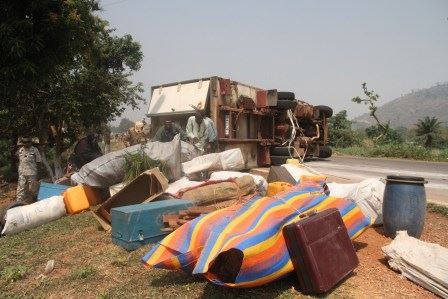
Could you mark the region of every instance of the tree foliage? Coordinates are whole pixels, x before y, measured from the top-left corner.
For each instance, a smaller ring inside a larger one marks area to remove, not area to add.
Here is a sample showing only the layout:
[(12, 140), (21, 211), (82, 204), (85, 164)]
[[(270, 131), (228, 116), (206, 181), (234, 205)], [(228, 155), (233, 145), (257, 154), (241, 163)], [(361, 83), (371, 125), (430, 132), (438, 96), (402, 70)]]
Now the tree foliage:
[(125, 132), (130, 128), (134, 126), (134, 122), (130, 120), (127, 118), (122, 118), (119, 123), (118, 127), (116, 127), (112, 128), (113, 132), (117, 133), (121, 133)]
[(377, 123), (377, 127), (379, 132), (381, 132), (381, 134), (376, 137), (377, 140), (381, 139), (383, 136), (387, 134), (390, 128), (389, 124), (382, 124), (379, 120), (377, 115), (376, 114), (378, 108), (376, 105), (377, 100), (378, 102), (379, 95), (372, 90), (368, 90), (367, 85), (368, 84), (364, 82), (362, 85), (363, 92), (365, 96), (364, 98), (359, 97), (359, 96), (352, 98), (352, 101), (359, 104), (364, 103), (365, 105), (369, 105), (369, 107), (370, 115), (374, 118)]
[(438, 121), (439, 120), (435, 117), (431, 117), (427, 116), (422, 120), (422, 119), (418, 120), (418, 123), (416, 124), (417, 128), (416, 130), (417, 136), (421, 136), (425, 139), (424, 143), (425, 147), (432, 147), (435, 138), (436, 139), (437, 138), (441, 128), (442, 123)]
[(329, 141), (330, 145), (337, 147), (348, 147), (353, 145), (356, 143), (356, 139), (355, 132), (351, 128), (351, 122), (347, 118), (347, 110), (343, 110), (338, 113), (330, 118), (329, 119), (328, 127), (329, 129)]
[(94, 14), (100, 8), (95, 0), (43, 0), (23, 1), (6, 0), (1, 2), (0, 11), (3, 20), (0, 28), (1, 80), (5, 83), (0, 90), (0, 132), (13, 140), (22, 134), (38, 135), (43, 142), (55, 146), (56, 157), (71, 145), (82, 132), (94, 129), (99, 130), (101, 125), (121, 115), (127, 106), (135, 107), (142, 99), (142, 83), (134, 84), (130, 78), (135, 71), (139, 70), (143, 55), (140, 49), (140, 44), (134, 41), (130, 35), (120, 36), (113, 35), (113, 29), (108, 28), (108, 23)]
[(396, 130), (390, 128), (389, 124), (387, 124), (383, 126), (385, 126), (386, 130), (385, 133), (378, 125), (374, 125), (369, 127), (365, 130), (367, 137), (374, 140), (378, 143), (380, 144), (393, 143), (399, 143), (403, 142), (403, 138), (401, 134)]

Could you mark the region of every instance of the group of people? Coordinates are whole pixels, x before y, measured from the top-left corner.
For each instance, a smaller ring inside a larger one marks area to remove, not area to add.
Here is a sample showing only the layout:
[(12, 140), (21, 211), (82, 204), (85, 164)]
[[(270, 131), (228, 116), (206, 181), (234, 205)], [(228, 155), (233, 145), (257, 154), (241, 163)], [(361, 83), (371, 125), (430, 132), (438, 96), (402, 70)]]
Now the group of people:
[(170, 120), (166, 120), (163, 126), (159, 128), (152, 140), (154, 141), (169, 142), (173, 140), (174, 136), (180, 134), (181, 140), (191, 143), (201, 154), (213, 152), (216, 148), (217, 136), (216, 128), (213, 122), (210, 118), (204, 116), (201, 111), (197, 110), (196, 111), (195, 115), (188, 118), (188, 119), (185, 131), (177, 124)]
[[(16, 153), (19, 164), (18, 169), (18, 180), (16, 200), (19, 201), (27, 201), (36, 195), (39, 186), (38, 179), (39, 167), (42, 162), (42, 157), (37, 147), (33, 145), (33, 139), (27, 136), (24, 136), (19, 139), (18, 144), (19, 148)], [(72, 154), (69, 159), (69, 165), (73, 168), (78, 169), (87, 163), (103, 155), (102, 151), (98, 144), (99, 138), (99, 134), (91, 133), (80, 139), (76, 144)]]
[[(174, 136), (180, 134), (181, 140), (191, 143), (201, 155), (212, 152), (216, 149), (217, 137), (216, 127), (211, 119), (203, 115), (201, 111), (197, 110), (194, 116), (189, 117), (185, 130), (184, 130), (177, 124), (169, 120), (165, 121), (163, 126), (158, 130), (152, 140), (154, 141), (169, 142), (173, 140)], [(18, 144), (19, 148), (16, 154), (19, 161), (18, 174), (17, 201), (26, 201), (30, 196), (34, 196), (37, 192), (38, 186), (38, 165), (43, 162), (38, 149), (34, 146), (31, 138), (25, 136), (20, 139)], [(99, 134), (91, 133), (78, 141), (74, 148), (73, 154), (69, 157), (69, 164), (77, 170), (87, 163), (103, 155), (102, 151), (98, 145), (99, 138)]]

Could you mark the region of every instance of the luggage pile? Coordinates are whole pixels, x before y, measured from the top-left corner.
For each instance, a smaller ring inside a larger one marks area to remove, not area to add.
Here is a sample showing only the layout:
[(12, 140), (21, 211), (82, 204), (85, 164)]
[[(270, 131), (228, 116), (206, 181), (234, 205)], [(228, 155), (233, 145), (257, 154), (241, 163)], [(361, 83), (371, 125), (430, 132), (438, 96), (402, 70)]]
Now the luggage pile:
[[(146, 267), (181, 270), (193, 275), (200, 275), (215, 284), (230, 287), (257, 287), (295, 273), (299, 288), (305, 294), (326, 293), (351, 274), (359, 263), (352, 241), (366, 230), (371, 224), (382, 224), (382, 203), (385, 184), (378, 179), (368, 179), (356, 184), (328, 183), (326, 177), (301, 164), (294, 163), (271, 167), (265, 176), (242, 172), (245, 166), (240, 148), (219, 153), (193, 157), (191, 152), (185, 152), (180, 141), (176, 139), (162, 147), (150, 142), (105, 155), (87, 164), (71, 178), (75, 186), (41, 183), (36, 203), (25, 205), (14, 203), (0, 218), (3, 234), (12, 234), (44, 224), (64, 216), (89, 211), (109, 235), (113, 243), (131, 252), (146, 244), (154, 244), (142, 259)], [(170, 175), (166, 175), (156, 168), (146, 170), (130, 181), (124, 181), (124, 155), (130, 151), (139, 151), (152, 159), (169, 160)], [(391, 265), (404, 264), (394, 252), (386, 250), (391, 258)], [(401, 266), (402, 273), (411, 273)]]

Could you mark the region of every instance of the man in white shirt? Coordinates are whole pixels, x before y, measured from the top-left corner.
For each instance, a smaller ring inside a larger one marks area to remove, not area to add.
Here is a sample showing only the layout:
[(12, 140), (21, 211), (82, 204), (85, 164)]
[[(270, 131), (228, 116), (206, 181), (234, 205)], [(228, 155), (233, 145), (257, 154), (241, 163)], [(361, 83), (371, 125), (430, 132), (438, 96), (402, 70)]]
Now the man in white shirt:
[(200, 154), (209, 153), (212, 149), (217, 137), (216, 130), (213, 121), (209, 118), (203, 116), (201, 112), (198, 109), (193, 117), (192, 115), (188, 120), (187, 124), (186, 129), (187, 136), (192, 144), (199, 150)]

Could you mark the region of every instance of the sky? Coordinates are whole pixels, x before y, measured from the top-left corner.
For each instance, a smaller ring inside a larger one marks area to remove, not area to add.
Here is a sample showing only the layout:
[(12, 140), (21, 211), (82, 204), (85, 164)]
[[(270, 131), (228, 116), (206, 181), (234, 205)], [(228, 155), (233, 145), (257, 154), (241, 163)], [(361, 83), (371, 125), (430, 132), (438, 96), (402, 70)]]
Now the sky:
[(108, 20), (116, 35), (131, 34), (141, 45), (144, 56), (140, 70), (133, 76), (133, 80), (144, 83), (146, 102), (140, 105), (140, 109), (133, 111), (129, 108), (122, 116), (135, 120), (141, 119), (147, 111), (151, 86), (161, 84), (216, 75), (265, 89), (277, 89), (281, 91), (294, 91), (297, 98), (315, 105), (328, 105), (337, 112), (346, 109), (350, 118), (368, 111), (366, 106), (353, 103), (349, 99), (362, 93), (361, 84), (365, 82), (380, 95), (379, 106), (411, 91), (432, 86), (436, 83), (448, 81), (448, 0), (442, 0), (308, 1), (291, 0), (265, 1), (258, 0), (222, 1), (187, 1), (101, 0), (101, 18)]

